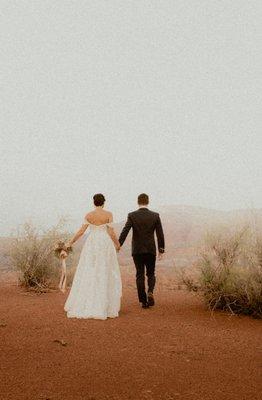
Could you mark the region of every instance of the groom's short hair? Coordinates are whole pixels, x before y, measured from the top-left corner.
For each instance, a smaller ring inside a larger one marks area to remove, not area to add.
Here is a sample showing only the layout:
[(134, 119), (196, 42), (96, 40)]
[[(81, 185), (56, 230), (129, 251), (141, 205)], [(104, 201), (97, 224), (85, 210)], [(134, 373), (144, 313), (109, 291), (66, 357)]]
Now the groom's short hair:
[(138, 205), (148, 205), (149, 203), (149, 196), (147, 194), (143, 193), (139, 195), (138, 198)]
[(104, 205), (105, 201), (105, 198), (103, 194), (99, 193), (100, 194), (95, 194), (93, 197), (94, 205), (96, 206), (100, 206)]

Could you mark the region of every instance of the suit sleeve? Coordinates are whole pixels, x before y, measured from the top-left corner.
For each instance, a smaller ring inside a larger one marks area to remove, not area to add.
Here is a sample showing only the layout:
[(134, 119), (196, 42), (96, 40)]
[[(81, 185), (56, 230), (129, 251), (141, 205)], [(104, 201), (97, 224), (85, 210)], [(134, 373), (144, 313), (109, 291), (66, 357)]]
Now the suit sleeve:
[(158, 245), (158, 249), (159, 253), (164, 253), (165, 251), (165, 242), (163, 230), (161, 220), (159, 214), (157, 218), (156, 228), (156, 232)]
[(121, 233), (119, 238), (119, 242), (121, 246), (123, 245), (130, 230), (132, 226), (132, 221), (130, 217), (130, 215), (129, 214), (125, 225)]

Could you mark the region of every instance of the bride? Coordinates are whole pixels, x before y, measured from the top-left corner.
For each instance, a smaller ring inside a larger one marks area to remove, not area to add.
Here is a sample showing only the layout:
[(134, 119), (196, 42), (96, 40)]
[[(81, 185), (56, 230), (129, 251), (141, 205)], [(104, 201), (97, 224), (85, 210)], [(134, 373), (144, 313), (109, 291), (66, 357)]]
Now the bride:
[(64, 308), (69, 318), (89, 318), (100, 319), (113, 318), (117, 317), (120, 309), (120, 303), (122, 292), (122, 285), (119, 266), (116, 251), (119, 251), (120, 245), (112, 226), (113, 218), (112, 213), (104, 210), (105, 197), (101, 194), (97, 194), (93, 196), (95, 210), (86, 215), (81, 227), (67, 244), (68, 247), (73, 245), (84, 233), (88, 229), (87, 237), (82, 249), (70, 292), (65, 304)]

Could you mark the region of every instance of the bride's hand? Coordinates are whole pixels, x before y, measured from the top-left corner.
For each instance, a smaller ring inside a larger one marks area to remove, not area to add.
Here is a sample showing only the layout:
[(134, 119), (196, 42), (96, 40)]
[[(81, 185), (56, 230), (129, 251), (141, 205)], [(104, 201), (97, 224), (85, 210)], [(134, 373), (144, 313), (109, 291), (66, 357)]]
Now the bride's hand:
[(60, 254), (60, 257), (63, 259), (67, 257), (68, 255), (66, 251), (64, 250), (62, 250)]

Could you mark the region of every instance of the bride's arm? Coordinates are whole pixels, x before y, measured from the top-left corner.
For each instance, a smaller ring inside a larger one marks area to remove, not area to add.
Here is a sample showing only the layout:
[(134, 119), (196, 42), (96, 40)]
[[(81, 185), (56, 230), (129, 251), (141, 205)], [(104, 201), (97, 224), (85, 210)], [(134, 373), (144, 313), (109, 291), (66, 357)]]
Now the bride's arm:
[[(114, 244), (117, 251), (121, 250), (120, 249), (120, 244), (118, 240), (113, 227), (109, 226), (107, 227), (109, 235), (111, 238)], [(112, 223), (113, 221), (113, 216), (110, 212), (109, 223)]]
[(88, 226), (89, 225), (87, 221), (84, 221), (81, 227), (80, 228), (75, 234), (72, 238), (72, 239), (67, 242), (67, 246), (69, 247), (73, 245), (84, 233), (86, 230)]

